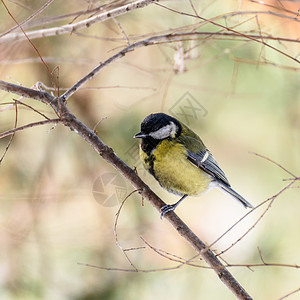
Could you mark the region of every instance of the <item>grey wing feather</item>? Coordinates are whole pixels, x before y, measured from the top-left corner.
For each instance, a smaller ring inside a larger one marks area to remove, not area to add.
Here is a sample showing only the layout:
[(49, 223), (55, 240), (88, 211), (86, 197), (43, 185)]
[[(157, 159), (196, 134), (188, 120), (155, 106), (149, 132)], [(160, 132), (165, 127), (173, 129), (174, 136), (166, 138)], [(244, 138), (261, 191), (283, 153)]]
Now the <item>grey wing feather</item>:
[(224, 173), (216, 161), (211, 153), (206, 149), (205, 151), (201, 151), (197, 153), (191, 152), (193, 151), (188, 151), (187, 156), (188, 159), (196, 166), (200, 168), (210, 175), (212, 176), (212, 178), (218, 182), (218, 186), (225, 191), (238, 200), (246, 207), (253, 208), (252, 204), (250, 203), (246, 200), (240, 195), (232, 189)]
[(188, 159), (196, 166), (200, 168), (206, 172), (213, 177), (213, 178), (222, 182), (229, 186), (230, 186), (229, 182), (224, 173), (213, 156), (209, 151), (210, 150), (207, 150), (203, 151), (198, 152), (200, 153), (195, 153), (191, 151), (188, 151), (187, 156), (188, 154)]

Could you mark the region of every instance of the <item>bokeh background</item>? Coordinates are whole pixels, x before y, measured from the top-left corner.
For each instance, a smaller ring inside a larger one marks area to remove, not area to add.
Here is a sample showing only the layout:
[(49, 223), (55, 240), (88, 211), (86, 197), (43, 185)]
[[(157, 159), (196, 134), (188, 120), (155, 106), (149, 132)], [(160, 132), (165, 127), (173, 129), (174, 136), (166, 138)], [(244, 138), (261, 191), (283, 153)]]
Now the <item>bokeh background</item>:
[[(54, 127), (49, 125), (17, 133), (0, 166), (0, 299), (86, 299), (235, 299), (211, 270), (187, 266), (167, 271), (162, 269), (175, 267), (179, 264), (157, 254), (141, 238), (154, 247), (188, 260), (195, 255), (194, 251), (159, 214), (154, 208), (136, 194), (129, 197), (122, 208), (117, 225), (118, 241), (123, 248), (132, 249), (126, 253), (136, 268), (144, 272), (129, 272), (97, 269), (81, 265), (88, 264), (106, 268), (133, 269), (115, 241), (114, 228), (119, 204), (134, 188), (100, 157), (75, 133), (59, 125)], [(68, 106), (75, 115), (91, 128), (96, 127), (99, 137), (132, 167), (136, 167), (141, 177), (168, 203), (176, 202), (177, 197), (166, 192), (143, 170), (138, 158), (138, 142), (131, 137), (139, 131), (139, 124), (148, 113), (161, 111), (172, 115), (184, 122), (201, 136), (227, 175), (233, 187), (255, 206), (281, 191), (289, 183), (292, 176), (270, 162), (253, 154), (259, 153), (282, 165), (296, 176), (300, 176), (300, 106), (299, 63), (294, 60), (259, 43), (243, 38), (228, 38), (205, 35), (196, 40), (144, 47), (133, 51), (105, 68), (92, 80), (69, 99)], [(71, 86), (94, 67), (127, 45), (125, 34), (130, 43), (155, 35), (171, 32), (226, 32), (226, 30), (197, 18), (171, 11), (161, 6), (153, 4), (146, 7), (69, 34), (31, 40), (59, 82), (60, 91)], [(227, 263), (241, 265), (262, 264), (259, 251), (267, 263), (300, 265), (300, 213), (299, 182), (281, 193), (254, 229), (221, 256)], [(292, 57), (299, 59), (299, 19), (297, 15), (300, 3), (296, 1), (267, 1), (264, 5), (250, 1), (217, 1), (192, 1), (199, 16), (247, 34), (265, 34), (290, 39), (290, 41), (262, 40)], [(204, 242), (211, 244), (246, 213), (243, 207), (217, 189), (202, 196), (186, 199), (176, 212)], [(52, 87), (49, 74), (29, 41), (1, 41), (5, 36), (0, 37), (0, 79), (31, 88), (38, 80)], [(298, 289), (300, 280), (299, 268), (266, 266), (249, 268), (241, 266), (229, 268), (235, 277), (255, 299), (278, 299)], [(75, 0), (69, 1), (54, 1), (40, 14), (23, 26), (27, 31), (77, 22), (90, 16), (78, 13), (110, 2)], [(43, 104), (0, 91), (0, 132), (14, 128), (16, 112), (12, 100), (18, 99), (50, 117), (55, 117), (53, 112)], [(269, 202), (252, 213), (212, 247), (218, 253), (231, 245), (255, 223), (267, 207)], [(21, 22), (30, 16), (47, 1), (27, 1), (14, 2), (4, 1), (16, 21)], [(43, 119), (28, 107), (19, 105), (17, 121), (19, 126)], [(161, 4), (177, 11), (195, 15), (190, 1), (162, 1)], [(1, 2), (0, 11), (0, 32), (4, 33), (16, 24)], [(9, 137), (0, 140), (0, 155), (4, 153), (9, 141)], [(119, 6), (127, 1), (112, 1), (113, 5)], [(299, 299), (299, 291), (287, 299)]]

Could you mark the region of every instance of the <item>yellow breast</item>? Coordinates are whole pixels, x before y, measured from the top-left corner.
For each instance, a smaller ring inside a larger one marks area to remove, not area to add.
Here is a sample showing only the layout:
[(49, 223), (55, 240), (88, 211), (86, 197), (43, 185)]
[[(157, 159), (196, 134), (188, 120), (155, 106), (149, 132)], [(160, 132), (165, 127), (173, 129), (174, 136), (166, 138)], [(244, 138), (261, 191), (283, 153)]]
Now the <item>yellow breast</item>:
[(186, 151), (183, 145), (166, 140), (164, 140), (156, 148), (151, 157), (148, 157), (141, 149), (140, 154), (146, 169), (151, 172), (151, 168), (154, 176), (159, 181), (160, 185), (170, 192), (181, 195), (185, 195), (186, 194), (191, 196), (200, 194), (206, 191), (211, 181), (211, 178), (208, 174), (192, 164), (186, 157)]

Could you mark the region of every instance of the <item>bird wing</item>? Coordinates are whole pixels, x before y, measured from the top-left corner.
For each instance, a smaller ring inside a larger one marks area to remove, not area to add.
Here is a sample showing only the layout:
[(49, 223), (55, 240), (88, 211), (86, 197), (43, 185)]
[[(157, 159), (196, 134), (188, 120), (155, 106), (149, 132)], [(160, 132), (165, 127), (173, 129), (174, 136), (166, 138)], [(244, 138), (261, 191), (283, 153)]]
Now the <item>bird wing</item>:
[(206, 149), (206, 150), (195, 153), (189, 150), (187, 152), (187, 157), (190, 162), (204, 171), (210, 175), (215, 179), (224, 183), (229, 186), (230, 186), (225, 174), (219, 166), (217, 162), (209, 150)]
[(203, 143), (199, 136), (198, 136), (187, 128), (185, 128), (185, 135), (178, 137), (178, 142), (182, 144), (185, 148), (187, 150), (186, 154), (188, 159), (192, 164), (201, 169), (213, 177), (213, 179), (230, 187), (228, 180), (225, 174), (222, 170), (213, 156)]
[(240, 195), (231, 188), (227, 178), (225, 174), (219, 166), (217, 162), (213, 156), (198, 136), (194, 136), (188, 133), (183, 137), (178, 138), (179, 142), (185, 147), (187, 159), (195, 166), (201, 169), (208, 174), (217, 182), (219, 187), (241, 202), (245, 207), (254, 208), (251, 204)]

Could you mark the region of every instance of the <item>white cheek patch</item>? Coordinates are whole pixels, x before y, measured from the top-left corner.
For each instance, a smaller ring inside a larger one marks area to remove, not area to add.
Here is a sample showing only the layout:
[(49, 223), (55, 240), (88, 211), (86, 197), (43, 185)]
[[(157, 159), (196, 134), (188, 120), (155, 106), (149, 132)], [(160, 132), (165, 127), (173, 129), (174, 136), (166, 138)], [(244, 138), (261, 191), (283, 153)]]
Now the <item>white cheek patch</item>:
[(172, 122), (170, 124), (171, 129), (170, 134), (171, 137), (174, 137), (176, 134), (178, 129), (176, 125)]
[(172, 122), (169, 122), (171, 123), (163, 127), (156, 131), (149, 134), (152, 138), (157, 139), (159, 140), (164, 139), (171, 136), (171, 137), (175, 135), (177, 130), (177, 129), (176, 125)]
[(170, 126), (171, 125), (167, 125), (154, 132), (152, 132), (149, 134), (152, 138), (160, 140), (161, 139), (167, 138), (170, 134), (171, 129)]

